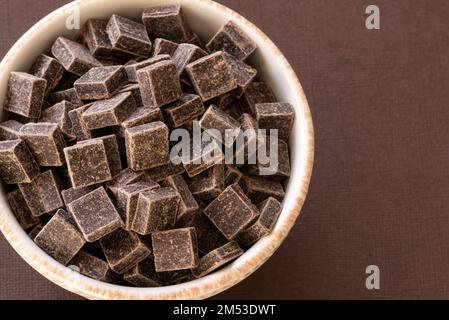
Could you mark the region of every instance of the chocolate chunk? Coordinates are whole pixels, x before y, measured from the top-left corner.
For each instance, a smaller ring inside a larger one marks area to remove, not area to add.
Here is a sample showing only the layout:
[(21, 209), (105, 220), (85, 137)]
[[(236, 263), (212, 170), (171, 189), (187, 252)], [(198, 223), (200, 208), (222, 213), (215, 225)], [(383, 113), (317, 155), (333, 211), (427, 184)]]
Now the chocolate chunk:
[(277, 178), (282, 179), (290, 177), (291, 169), (290, 170), (289, 149), (288, 144), (282, 140), (277, 140), (277, 156), (272, 159), (276, 161), (262, 161), (259, 157), (260, 153), (264, 153), (267, 158), (263, 160), (270, 160), (271, 149), (270, 140), (267, 138), (259, 149), (259, 153), (257, 159), (257, 164), (248, 164), (248, 172), (253, 175), (268, 176), (268, 178)]
[(163, 180), (172, 175), (178, 175), (182, 174), (186, 171), (185, 170), (182, 164), (177, 165), (172, 163), (173, 162), (169, 162), (168, 164), (157, 167), (145, 171), (149, 178), (154, 181), (159, 182), (163, 181)]
[(132, 284), (137, 287), (158, 287), (162, 285), (163, 280), (160, 274), (156, 273), (154, 262), (154, 257), (151, 256), (140, 262), (130, 270), (124, 274), (124, 280)]
[(195, 279), (192, 274), (191, 269), (184, 269), (186, 270), (181, 270), (165, 272), (159, 273), (163, 279), (164, 285), (168, 286), (175, 285), (191, 281)]
[(107, 99), (111, 98), (114, 94), (120, 90), (123, 85), (127, 83), (127, 76), (124, 66), (104, 66), (91, 69), (77, 80), (74, 84), (74, 86), (78, 96), (83, 100), (94, 100)]
[(230, 66), (235, 79), (238, 86), (239, 92), (239, 97), (243, 94), (247, 88), (257, 75), (258, 71), (254, 68), (250, 66), (242, 61), (227, 53), (224, 54)]
[(277, 129), (279, 138), (283, 140), (288, 141), (293, 125), (295, 117), (295, 112), (293, 106), (289, 103), (263, 103), (255, 105), (255, 117), (261, 129)]
[(241, 232), (238, 237), (239, 242), (243, 245), (247, 247), (252, 245), (263, 237), (267, 236), (272, 230), (282, 210), (282, 206), (280, 202), (274, 198), (270, 197), (263, 202), (258, 205), (260, 216), (256, 222), (248, 228)]
[(17, 139), (19, 140), (9, 140), (0, 142), (0, 175), (4, 183), (8, 184), (25, 183), (30, 183), (35, 177), (39, 175), (39, 168), (27, 146), (23, 140)]
[(174, 5), (172, 6), (168, 6), (146, 9), (143, 13), (142, 20), (146, 27), (149, 35), (151, 39), (162, 38), (178, 43), (182, 43), (185, 42), (192, 37), (192, 33), (185, 19), (182, 9), (180, 5)]
[(217, 106), (233, 118), (236, 119), (240, 119), (241, 117), (244, 113), (244, 111), (241, 100), (234, 100), (229, 104), (225, 106), (221, 106), (218, 104)]
[(66, 70), (70, 72), (80, 76), (86, 73), (90, 68), (101, 66), (101, 63), (91, 55), (91, 53), (82, 45), (74, 41), (67, 39), (63, 37), (58, 37), (51, 49), (53, 55), (63, 66)]
[(31, 230), (28, 234), (29, 237), (34, 241), (34, 240), (39, 233), (43, 228), (45, 225), (44, 223), (40, 223), (31, 229)]
[(152, 180), (143, 172), (136, 172), (129, 168), (126, 168), (113, 178), (114, 179), (106, 184), (109, 191), (116, 197), (117, 195), (118, 188), (132, 184), (140, 182), (151, 182)]
[(89, 19), (82, 28), (81, 32), (84, 38), (84, 40), (92, 55), (98, 58), (110, 58), (121, 60), (125, 60), (129, 58), (129, 54), (117, 48), (113, 47), (106, 31), (107, 21), (103, 20), (95, 19)]
[(177, 229), (161, 232), (152, 233), (152, 240), (155, 265), (156, 272), (162, 272), (180, 270), (191, 269), (198, 266), (198, 252), (195, 228), (184, 228), (182, 229)]
[(62, 132), (57, 124), (51, 123), (28, 123), (20, 128), (20, 138), (24, 140), (29, 148), (35, 159), (40, 166), (62, 166), (65, 162), (63, 154), (63, 149), (66, 145), (66, 143)]
[(226, 165), (225, 169), (224, 178), (225, 187), (227, 187), (231, 185), (239, 182), (243, 175), (238, 168), (232, 165)]
[(196, 92), (201, 97), (203, 101), (206, 101), (224, 94), (237, 88), (237, 84), (234, 78), (232, 70), (224, 55), (224, 53), (220, 51), (197, 60), (194, 62), (187, 65), (186, 68)]
[(176, 50), (178, 46), (178, 44), (169, 40), (167, 40), (162, 38), (158, 38), (154, 40), (153, 47), (153, 56), (161, 55), (163, 54), (167, 54), (172, 57)]
[(47, 82), (46, 80), (23, 72), (10, 72), (5, 100), (4, 110), (12, 112), (28, 118), (32, 118), (35, 119), (39, 117), (44, 99)]
[(14, 140), (19, 139), (19, 132), (23, 124), (15, 120), (7, 120), (7, 121), (0, 123), (0, 140), (4, 141), (5, 140)]
[(110, 271), (109, 266), (107, 262), (84, 251), (80, 251), (68, 264), (75, 267), (78, 272), (84, 275), (93, 279), (105, 282), (109, 282)]
[(258, 176), (244, 175), (241, 180), (240, 184), (245, 191), (249, 198), (255, 203), (259, 203), (263, 201), (269, 197), (273, 197), (280, 201), (284, 198), (285, 194), (282, 184), (278, 181), (273, 180)]
[(106, 30), (113, 47), (124, 51), (130, 54), (143, 57), (147, 57), (150, 53), (152, 45), (147, 33), (144, 25), (124, 17), (114, 14), (111, 17), (107, 25)]
[(129, 168), (137, 171), (149, 169), (169, 163), (169, 131), (167, 126), (162, 122), (158, 121), (152, 123), (130, 128), (125, 130), (126, 150)]
[(130, 92), (126, 92), (124, 93), (120, 93), (110, 99), (96, 101), (83, 113), (82, 118), (89, 129), (98, 129), (118, 125), (134, 112), (136, 108), (135, 100)]
[(34, 216), (40, 216), (47, 213), (51, 214), (58, 209), (63, 207), (64, 205), (60, 195), (60, 187), (58, 178), (52, 170), (49, 170), (39, 175), (30, 183), (19, 184), (19, 187), (22, 193), (26, 203)]
[(97, 189), (68, 204), (67, 207), (85, 238), (89, 242), (93, 242), (98, 240), (106, 235), (123, 226), (123, 223), (111, 200), (103, 187)]
[(67, 101), (62, 101), (43, 111), (42, 112), (38, 122), (45, 123), (54, 123), (58, 125), (61, 130), (68, 139), (74, 139), (73, 131), (72, 127), (72, 123), (69, 117), (68, 113), (73, 110), (77, 108), (77, 105)]
[(191, 220), (184, 227), (194, 227), (197, 233), (198, 245), (199, 252), (203, 255), (207, 254), (213, 250), (227, 243), (227, 240), (215, 226), (202, 211), (200, 211), (193, 215)]
[(182, 81), (188, 84), (190, 84), (189, 78), (185, 70), (186, 66), (191, 63), (195, 61), (208, 55), (207, 52), (193, 44), (184, 43), (179, 45), (177, 49), (173, 55), (173, 60), (176, 66), (178, 72)]
[(62, 191), (61, 194), (64, 202), (66, 206), (70, 203), (95, 190), (95, 186), (87, 186), (89, 187), (73, 188), (73, 187)]
[(200, 116), (205, 112), (205, 108), (199, 96), (191, 94), (186, 94), (177, 101), (163, 108), (163, 111), (168, 123), (174, 128), (178, 128), (196, 119)]
[(257, 207), (254, 206), (239, 186), (235, 184), (229, 187), (218, 196), (204, 211), (206, 215), (228, 240), (232, 240), (243, 230), (247, 227), (258, 217), (259, 213)]
[(211, 130), (207, 132), (219, 142), (228, 147), (231, 147), (234, 143), (234, 142), (240, 131), (240, 123), (236, 120), (231, 117), (223, 111), (219, 109), (212, 104), (204, 114), (199, 123), (200, 127), (204, 130)]
[(127, 73), (128, 79), (131, 82), (138, 82), (137, 73), (138, 70), (142, 69), (162, 61), (167, 61), (171, 59), (169, 55), (163, 54), (165, 55), (159, 55), (142, 61), (127, 65), (125, 68)]
[(226, 25), (222, 27), (206, 46), (209, 52), (222, 51), (226, 52), (231, 55), (240, 60), (244, 60), (250, 56), (257, 48), (257, 45), (245, 34), (241, 28), (234, 23), (235, 22), (230, 21)]
[(37, 217), (33, 216), (29, 208), (26, 203), (24, 198), (20, 190), (16, 190), (7, 194), (7, 199), (11, 209), (22, 228), (25, 230), (29, 229), (39, 223), (39, 219)]
[(78, 253), (85, 243), (85, 240), (75, 225), (74, 226), (70, 220), (69, 215), (65, 210), (60, 209), (50, 220), (37, 235), (34, 240), (37, 245), (56, 260), (62, 264), (65, 265)]
[(126, 129), (150, 123), (159, 121), (163, 121), (163, 117), (162, 114), (161, 109), (157, 108), (140, 107), (124, 121), (120, 125), (120, 132), (122, 136), (125, 136), (125, 131)]
[(82, 114), (93, 104), (89, 104), (82, 106), (70, 111), (69, 112), (68, 114), (72, 124), (72, 133), (76, 138), (77, 141), (81, 141), (91, 139), (92, 137), (91, 131), (89, 129), (85, 123), (82, 117)]
[[(246, 113), (241, 116), (240, 120), (241, 122), (240, 127), (241, 129), (236, 141), (236, 146), (235, 150), (234, 163), (239, 167), (240, 167), (247, 162), (250, 164), (256, 164), (257, 151), (260, 146), (258, 143), (259, 128), (257, 123), (254, 118)], [(228, 164), (228, 159), (226, 159)]]
[(136, 183), (118, 187), (116, 193), (116, 208), (125, 224), (125, 230), (131, 230), (135, 215), (139, 196), (142, 192), (147, 191), (154, 189), (159, 188), (159, 184), (152, 182), (140, 182)]
[(74, 188), (84, 187), (101, 183), (112, 179), (111, 171), (110, 169), (105, 145), (103, 141), (98, 139), (88, 140), (78, 143), (75, 145), (64, 149), (65, 158), (66, 160), (72, 185)]
[(190, 154), (187, 158), (183, 155), (181, 159), (184, 167), (190, 178), (191, 178), (207, 170), (217, 164), (221, 163), (224, 157), (220, 145), (216, 142), (214, 138), (208, 139), (201, 139), (201, 145), (199, 146), (196, 140), (192, 138)]
[(241, 256), (244, 252), (239, 246), (236, 242), (230, 242), (225, 245), (212, 251), (200, 259), (198, 267), (192, 270), (193, 275), (197, 278), (203, 277), (211, 273), (221, 267)]
[(47, 96), (49, 92), (55, 89), (61, 80), (63, 76), (64, 72), (64, 67), (55, 59), (43, 54), (40, 54), (31, 69), (31, 72), (34, 76), (45, 79), (47, 82), (45, 93), (45, 96)]
[(171, 61), (162, 61), (144, 68), (137, 71), (138, 82), (140, 87), (143, 104), (147, 107), (160, 107), (175, 101), (182, 97), (183, 93), (180, 84), (179, 76), (177, 73), (175, 64)]
[(209, 200), (214, 198), (220, 195), (224, 189), (224, 165), (218, 164), (207, 170), (195, 176), (188, 180), (188, 184), (191, 191), (195, 198), (202, 200)]
[(124, 273), (146, 258), (151, 254), (151, 250), (135, 233), (120, 229), (117, 230), (101, 239), (100, 243), (109, 265), (112, 270), (120, 274)]
[(180, 196), (180, 202), (177, 216), (176, 221), (176, 225), (185, 225), (185, 223), (191, 219), (193, 214), (199, 210), (199, 206), (192, 194), (184, 178), (180, 175), (175, 175), (169, 177), (162, 182), (162, 186), (169, 187), (173, 188)]
[(64, 100), (72, 103), (78, 106), (82, 106), (84, 104), (83, 103), (77, 94), (75, 88), (71, 88), (64, 90), (50, 93), (49, 97), (49, 101), (54, 104), (64, 101)]
[(105, 148), (108, 163), (112, 178), (119, 174), (122, 170), (122, 166), (117, 138), (115, 134), (111, 135), (103, 136), (95, 139), (99, 139), (103, 141)]
[(121, 89), (119, 93), (130, 92), (134, 98), (136, 103), (136, 106), (142, 106), (143, 104), (141, 95), (140, 91), (140, 87), (138, 84), (134, 84), (132, 83), (130, 84), (125, 86)]
[(263, 82), (253, 82), (249, 84), (243, 96), (243, 101), (244, 105), (248, 112), (255, 116), (256, 110), (256, 104), (263, 103), (272, 103), (276, 102), (276, 98), (272, 90), (268, 85)]
[(173, 188), (160, 188), (143, 192), (139, 196), (134, 220), (132, 224), (132, 229), (136, 232), (142, 235), (147, 235), (153, 232), (167, 230), (173, 227), (175, 224), (180, 201), (180, 196)]

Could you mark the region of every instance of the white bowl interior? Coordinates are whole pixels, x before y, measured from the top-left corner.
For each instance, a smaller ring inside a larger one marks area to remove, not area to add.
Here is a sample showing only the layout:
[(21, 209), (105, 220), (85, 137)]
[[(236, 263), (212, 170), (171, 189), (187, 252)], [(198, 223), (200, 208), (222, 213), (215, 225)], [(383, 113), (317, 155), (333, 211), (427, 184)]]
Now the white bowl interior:
[(292, 177), (289, 182), (283, 210), (272, 234), (258, 242), (247, 252), (237, 260), (223, 269), (201, 279), (175, 286), (158, 288), (139, 288), (123, 287), (99, 282), (81, 275), (59, 264), (39, 248), (34, 243), (20, 227), (10, 210), (3, 192), (0, 195), (0, 226), (6, 237), (20, 255), (33, 267), (52, 281), (69, 290), (90, 298), (114, 298), (131, 297), (136, 299), (163, 298), (205, 298), (218, 293), (240, 281), (253, 272), (274, 253), (296, 220), (307, 192), (313, 158), (313, 130), (308, 105), (300, 84), (290, 66), (280, 52), (263, 33), (242, 17), (231, 10), (209, 0), (84, 0), (71, 3), (55, 11), (40, 21), (19, 40), (5, 57), (0, 65), (0, 105), (3, 105), (9, 71), (27, 71), (39, 53), (47, 52), (56, 38), (61, 35), (72, 38), (78, 36), (78, 30), (66, 30), (65, 20), (72, 14), (75, 7), (80, 9), (81, 26), (88, 18), (106, 18), (115, 13), (140, 21), (141, 12), (146, 8), (162, 5), (181, 4), (189, 22), (195, 32), (204, 40), (210, 39), (220, 27), (230, 20), (238, 24), (258, 45), (258, 49), (249, 62), (258, 69), (260, 78), (267, 82), (273, 89), (280, 101), (289, 102), (296, 108), (296, 118), (290, 142)]

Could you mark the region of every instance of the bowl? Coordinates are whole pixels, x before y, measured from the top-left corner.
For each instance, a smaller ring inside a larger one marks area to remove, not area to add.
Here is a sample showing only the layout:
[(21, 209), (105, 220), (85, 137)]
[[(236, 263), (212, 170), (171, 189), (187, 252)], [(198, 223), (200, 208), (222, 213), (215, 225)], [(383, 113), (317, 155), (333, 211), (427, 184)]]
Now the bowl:
[(21, 228), (10, 209), (3, 188), (0, 192), (0, 228), (7, 240), (22, 258), (37, 271), (51, 281), (68, 290), (84, 297), (91, 299), (203, 299), (217, 294), (237, 284), (258, 269), (276, 251), (288, 234), (298, 217), (306, 197), (312, 172), (314, 153), (314, 135), (311, 115), (305, 95), (297, 76), (281, 52), (265, 34), (245, 18), (228, 8), (210, 0), (79, 0), (59, 8), (42, 19), (20, 38), (5, 56), (0, 65), (0, 106), (3, 106), (9, 71), (27, 71), (39, 53), (48, 51), (57, 36), (76, 37), (78, 30), (67, 30), (65, 21), (75, 12), (80, 12), (81, 26), (88, 18), (106, 18), (112, 14), (117, 13), (139, 21), (141, 13), (145, 8), (175, 4), (182, 4), (185, 15), (193, 30), (204, 40), (209, 39), (227, 22), (232, 19), (259, 47), (250, 59), (250, 63), (258, 69), (261, 78), (270, 85), (280, 101), (291, 103), (295, 107), (296, 117), (292, 134), (289, 142), (290, 146), (292, 174), (286, 188), (286, 196), (283, 203), (283, 209), (272, 233), (259, 241), (242, 256), (224, 268), (203, 278), (186, 283), (172, 286), (155, 288), (139, 288), (122, 286), (105, 283), (88, 278), (57, 262), (38, 247)]

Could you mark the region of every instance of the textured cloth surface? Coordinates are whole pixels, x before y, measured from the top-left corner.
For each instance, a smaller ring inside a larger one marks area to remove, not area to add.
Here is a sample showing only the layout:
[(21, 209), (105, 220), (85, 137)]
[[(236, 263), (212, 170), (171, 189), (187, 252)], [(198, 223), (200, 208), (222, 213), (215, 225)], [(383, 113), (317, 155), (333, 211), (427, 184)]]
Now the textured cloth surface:
[[(309, 195), (298, 222), (283, 245), (266, 264), (246, 280), (217, 297), (224, 299), (306, 299), (387, 298), (407, 299), (448, 298), (449, 270), (449, 49), (448, 19), (449, 2), (444, 0), (413, 1), (317, 0), (221, 0), (220, 2), (239, 12), (260, 27), (282, 50), (300, 78), (311, 106), (316, 133), (316, 161)], [(1, 236), (0, 243), (0, 299), (75, 299), (79, 297), (52, 284), (29, 267)], [(4, 55), (20, 35), (46, 14), (69, 1), (57, 0), (1, 0), (0, 5), (0, 58)], [(368, 31), (365, 27), (365, 8), (374, 1), (381, 9), (381, 31)], [(367, 265), (379, 265), (381, 290), (368, 291), (365, 287)]]

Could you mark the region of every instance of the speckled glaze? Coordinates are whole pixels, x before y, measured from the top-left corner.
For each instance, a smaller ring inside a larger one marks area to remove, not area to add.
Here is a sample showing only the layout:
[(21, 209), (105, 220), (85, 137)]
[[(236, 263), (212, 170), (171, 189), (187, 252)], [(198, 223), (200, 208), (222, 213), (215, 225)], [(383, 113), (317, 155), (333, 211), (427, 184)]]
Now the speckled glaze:
[(314, 139), (312, 119), (307, 101), (300, 83), (292, 68), (280, 51), (265, 34), (244, 18), (228, 8), (210, 0), (79, 0), (71, 3), (53, 12), (41, 20), (22, 36), (6, 55), (0, 65), (0, 105), (3, 105), (9, 71), (25, 71), (29, 69), (39, 53), (48, 51), (54, 40), (60, 35), (75, 39), (77, 31), (66, 29), (65, 22), (75, 8), (79, 9), (82, 24), (89, 18), (105, 18), (115, 13), (139, 20), (144, 8), (182, 3), (185, 14), (193, 29), (204, 39), (210, 39), (227, 21), (232, 20), (246, 32), (259, 48), (250, 59), (250, 63), (258, 69), (261, 77), (271, 86), (280, 101), (290, 102), (295, 107), (296, 117), (290, 141), (292, 176), (287, 186), (287, 192), (283, 204), (283, 209), (272, 233), (258, 242), (249, 250), (235, 261), (219, 271), (200, 279), (179, 285), (157, 288), (142, 288), (124, 287), (101, 282), (86, 277), (60, 264), (36, 246), (22, 229), (9, 208), (4, 191), (0, 192), (0, 228), (6, 238), (22, 258), (41, 274), (58, 285), (72, 292), (91, 299), (203, 299), (217, 294), (231, 287), (246, 278), (261, 266), (279, 247), (295, 223), (305, 200), (312, 172), (314, 153)]

